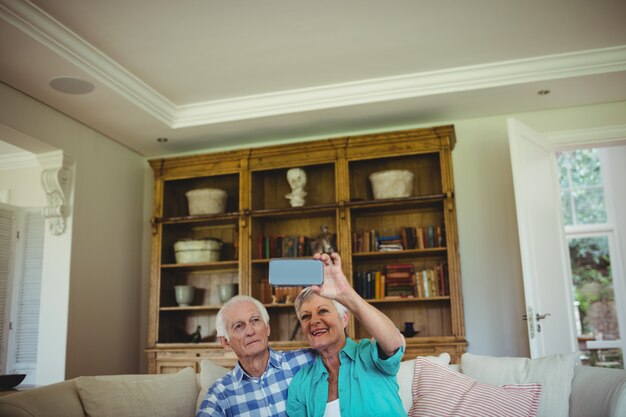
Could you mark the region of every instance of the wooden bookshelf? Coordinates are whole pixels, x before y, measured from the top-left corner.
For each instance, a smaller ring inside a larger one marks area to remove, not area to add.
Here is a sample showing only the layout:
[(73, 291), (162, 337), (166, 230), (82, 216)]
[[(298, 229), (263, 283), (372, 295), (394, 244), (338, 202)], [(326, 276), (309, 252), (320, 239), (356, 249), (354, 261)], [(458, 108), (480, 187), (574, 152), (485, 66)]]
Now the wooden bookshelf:
[[(324, 225), (334, 235), (336, 248), (342, 256), (345, 273), (352, 281), (358, 271), (383, 269), (390, 264), (410, 264), (416, 272), (445, 263), (447, 293), (421, 297), (380, 297), (369, 301), (387, 314), (401, 330), (407, 321), (413, 322), (418, 333), (407, 340), (407, 357), (448, 352), (455, 362), (466, 349), (464, 327), (451, 154), (455, 141), (453, 126), (430, 128), (348, 137), (150, 161), (155, 177), (148, 354), (150, 372), (172, 372), (186, 364), (197, 365), (202, 358), (210, 358), (220, 363), (234, 365), (233, 355), (223, 351), (215, 335), (215, 316), (221, 304), (217, 295), (217, 284), (237, 283), (241, 294), (267, 298), (268, 259), (260, 253), (262, 239), (273, 242), (285, 237), (305, 237), (314, 242)], [(423, 227), (443, 226), (445, 246), (427, 247), (405, 247), (396, 251), (354, 251), (353, 236), (366, 230), (390, 236), (404, 227)], [(272, 346), (281, 349), (293, 349), (306, 346), (305, 338), (298, 329), (292, 302), (273, 303), (265, 298), (264, 303), (270, 315)], [(404, 198), (374, 199), (368, 176), (375, 171), (405, 168), (415, 175), (412, 195)], [(189, 264), (176, 264), (173, 245), (178, 239), (217, 238), (223, 243), (220, 261)], [(189, 216), (185, 193), (193, 188), (223, 188), (228, 194), (225, 214)], [(300, 167), (307, 173), (306, 200), (304, 207), (291, 207), (284, 195), (291, 191), (286, 179), (287, 169)], [(196, 286), (198, 294), (192, 306), (177, 307), (172, 287), (183, 284)], [(349, 335), (354, 338), (370, 337), (353, 319), (349, 327)], [(195, 330), (201, 324), (203, 337), (200, 343), (191, 343), (185, 338)]]

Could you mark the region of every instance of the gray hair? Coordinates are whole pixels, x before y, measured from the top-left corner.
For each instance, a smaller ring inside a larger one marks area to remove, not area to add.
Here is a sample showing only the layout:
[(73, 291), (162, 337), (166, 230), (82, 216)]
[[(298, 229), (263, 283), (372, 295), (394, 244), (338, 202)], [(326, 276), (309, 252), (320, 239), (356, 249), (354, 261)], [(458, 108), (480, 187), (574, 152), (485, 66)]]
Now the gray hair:
[(228, 300), (219, 310), (216, 317), (216, 325), (217, 337), (225, 337), (228, 341), (230, 340), (228, 334), (225, 319), (225, 311), (235, 304), (243, 302), (250, 302), (256, 306), (265, 324), (269, 326), (269, 315), (266, 309), (261, 302), (251, 296), (243, 295), (238, 295)]
[[(296, 298), (294, 304), (295, 311), (298, 319), (300, 320), (300, 310), (303, 303), (311, 299), (314, 295), (318, 295), (309, 287), (305, 287)], [(350, 312), (344, 305), (335, 300), (331, 300), (333, 303), (340, 317), (343, 317)]]

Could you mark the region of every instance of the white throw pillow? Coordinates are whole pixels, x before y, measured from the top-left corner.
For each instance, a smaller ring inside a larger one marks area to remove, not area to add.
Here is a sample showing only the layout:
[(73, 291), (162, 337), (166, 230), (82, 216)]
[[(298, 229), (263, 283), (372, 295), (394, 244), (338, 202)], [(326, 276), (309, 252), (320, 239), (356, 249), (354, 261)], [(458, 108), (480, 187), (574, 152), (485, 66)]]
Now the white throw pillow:
[[(399, 386), (399, 394), (405, 411), (408, 412), (412, 404), (412, 395), (411, 391), (414, 373), (416, 359), (413, 359), (401, 362), (399, 370), (397, 374), (397, 379)], [(422, 357), (433, 363), (439, 364), (446, 367), (450, 362), (450, 355), (445, 352), (437, 356), (430, 356)], [(420, 356), (416, 357), (420, 359)]]
[(167, 375), (152, 375), (145, 378), (138, 377), (134, 380), (97, 377), (77, 377), (76, 382), (78, 392), (86, 414), (91, 417), (122, 417), (126, 416), (139, 417), (193, 417), (195, 412), (195, 401), (198, 395), (196, 378), (194, 370), (188, 367), (175, 374)]
[(198, 410), (202, 401), (206, 395), (208, 388), (210, 388), (216, 380), (220, 378), (230, 371), (229, 369), (215, 364), (209, 360), (203, 359), (200, 363), (200, 391), (198, 395), (196, 406), (196, 410)]
[(580, 352), (566, 354), (552, 355), (537, 359), (483, 356), (469, 353), (463, 354), (461, 358), (461, 372), (481, 382), (493, 385), (533, 383), (541, 383), (543, 388), (539, 408), (538, 417), (569, 417), (569, 400), (574, 373), (574, 369), (579, 360)]

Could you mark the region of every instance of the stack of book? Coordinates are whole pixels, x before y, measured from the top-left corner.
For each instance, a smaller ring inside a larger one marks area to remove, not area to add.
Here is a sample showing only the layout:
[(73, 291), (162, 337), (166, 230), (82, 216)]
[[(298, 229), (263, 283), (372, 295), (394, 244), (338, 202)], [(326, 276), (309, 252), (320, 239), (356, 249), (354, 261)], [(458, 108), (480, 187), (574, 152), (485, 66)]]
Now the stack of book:
[(385, 266), (385, 282), (384, 286), (385, 290), (385, 297), (411, 297), (416, 296), (415, 273), (414, 266), (411, 264), (389, 264)]
[(404, 249), (403, 243), (400, 235), (392, 235), (390, 236), (380, 236), (377, 238), (378, 244), (378, 251), (384, 252), (391, 251), (400, 251)]

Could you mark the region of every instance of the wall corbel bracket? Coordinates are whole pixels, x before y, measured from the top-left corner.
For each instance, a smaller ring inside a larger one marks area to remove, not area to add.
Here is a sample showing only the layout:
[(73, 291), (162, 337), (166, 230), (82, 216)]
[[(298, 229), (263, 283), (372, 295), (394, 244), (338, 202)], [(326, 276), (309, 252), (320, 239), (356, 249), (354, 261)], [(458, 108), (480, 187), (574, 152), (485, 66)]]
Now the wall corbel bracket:
[(42, 156), (37, 156), (42, 166), (42, 185), (46, 194), (47, 200), (47, 206), (43, 208), (42, 213), (52, 234), (56, 235), (60, 235), (64, 233), (66, 229), (66, 218), (70, 214), (69, 195), (71, 189), (72, 171), (68, 168), (69, 163), (63, 155), (55, 152)]

